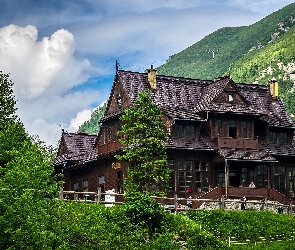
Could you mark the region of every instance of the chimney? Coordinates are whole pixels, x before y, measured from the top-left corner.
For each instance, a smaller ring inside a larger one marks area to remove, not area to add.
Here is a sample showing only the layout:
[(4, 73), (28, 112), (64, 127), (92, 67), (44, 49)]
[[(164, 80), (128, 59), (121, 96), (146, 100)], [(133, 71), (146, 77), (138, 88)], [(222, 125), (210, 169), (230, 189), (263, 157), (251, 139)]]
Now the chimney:
[(278, 84), (277, 80), (273, 77), (270, 81), (270, 92), (273, 98), (278, 98)]
[(151, 64), (151, 69), (148, 70), (148, 81), (150, 85), (151, 89), (156, 89), (156, 71), (157, 70), (153, 69), (153, 64)]

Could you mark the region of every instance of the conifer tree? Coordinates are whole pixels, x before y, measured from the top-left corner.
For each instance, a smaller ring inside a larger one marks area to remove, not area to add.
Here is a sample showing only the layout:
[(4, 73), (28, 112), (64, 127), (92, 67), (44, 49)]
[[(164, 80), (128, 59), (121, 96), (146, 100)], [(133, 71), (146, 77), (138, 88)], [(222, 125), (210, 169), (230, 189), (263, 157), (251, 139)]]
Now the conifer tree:
[(165, 126), (161, 119), (161, 110), (153, 104), (150, 91), (146, 90), (139, 93), (137, 100), (133, 104), (120, 118), (123, 124), (122, 128), (118, 133), (120, 143), (123, 145), (124, 150), (123, 154), (116, 156), (118, 160), (124, 160), (129, 162), (128, 175), (125, 180), (124, 185), (127, 190), (145, 193), (159, 193), (167, 191), (169, 178), (170, 174), (170, 170), (165, 167), (167, 159), (165, 143), (168, 139), (168, 134), (165, 130)]

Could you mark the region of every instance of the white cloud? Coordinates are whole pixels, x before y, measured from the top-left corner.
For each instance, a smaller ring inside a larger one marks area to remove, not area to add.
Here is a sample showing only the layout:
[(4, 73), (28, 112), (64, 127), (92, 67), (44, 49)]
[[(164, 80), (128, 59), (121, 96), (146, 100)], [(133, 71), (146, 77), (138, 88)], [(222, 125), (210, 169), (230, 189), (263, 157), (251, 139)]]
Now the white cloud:
[(46, 37), (37, 42), (38, 34), (36, 27), (29, 25), (25, 27), (19, 27), (15, 25), (10, 25), (0, 29), (0, 65), (3, 71), (10, 73), (15, 83), (15, 91), (18, 96), (22, 98), (31, 98), (39, 96), (45, 93), (49, 88), (53, 89), (57, 92), (64, 91), (81, 83), (82, 80), (87, 80), (88, 75), (86, 70), (90, 70), (90, 63), (87, 59), (77, 60), (74, 56), (75, 46), (74, 37), (70, 32), (63, 29), (56, 31), (50, 38)]
[(85, 110), (78, 112), (75, 118), (71, 119), (70, 126), (65, 130), (70, 131), (78, 131), (79, 126), (83, 124), (83, 123), (91, 118), (92, 111), (90, 110)]
[(17, 113), (23, 122), (26, 128), (30, 134), (38, 134), (41, 139), (51, 144), (56, 140), (56, 134), (60, 128), (59, 124), (63, 124), (72, 129), (77, 129), (69, 124), (79, 124), (81, 119), (87, 119), (78, 112), (82, 110), (90, 109), (93, 103), (97, 101), (99, 95), (98, 91), (73, 91), (73, 87), (83, 84), (94, 71), (89, 61), (83, 58), (78, 58), (75, 54), (76, 47), (74, 37), (69, 31), (62, 29), (55, 32), (50, 37), (45, 37), (38, 42), (38, 32), (36, 27), (29, 25), (25, 27), (21, 27), (14, 25), (10, 25), (0, 29), (0, 69), (6, 73), (10, 73), (10, 77), (14, 83), (14, 93), (16, 97), (18, 109)]

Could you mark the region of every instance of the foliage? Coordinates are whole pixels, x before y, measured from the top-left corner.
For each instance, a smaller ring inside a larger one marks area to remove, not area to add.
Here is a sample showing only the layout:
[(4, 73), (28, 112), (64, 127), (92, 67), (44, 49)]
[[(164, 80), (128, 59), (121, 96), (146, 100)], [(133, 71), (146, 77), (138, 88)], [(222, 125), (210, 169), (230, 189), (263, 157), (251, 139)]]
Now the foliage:
[(13, 85), (12, 81), (9, 78), (9, 74), (5, 74), (0, 71), (0, 122), (0, 130), (5, 130), (8, 123), (15, 120), (16, 118), (15, 112), (16, 110), (15, 105), (16, 103), (15, 98), (13, 94), (13, 88), (12, 90)]
[[(258, 211), (239, 211), (211, 210), (191, 211), (186, 214), (172, 214), (165, 212), (160, 208), (156, 207), (157, 212), (153, 213), (150, 209), (145, 210), (143, 206), (153, 204), (149, 197), (138, 193), (138, 206), (136, 206), (136, 197), (132, 196), (129, 200), (130, 204), (107, 207), (94, 203), (61, 201), (53, 199), (39, 199), (39, 193), (26, 190), (23, 196), (19, 197), (10, 196), (10, 202), (14, 206), (6, 206), (6, 210), (2, 209), (7, 199), (3, 200), (3, 196), (1, 192), (0, 207), (0, 227), (0, 249), (7, 249), (131, 249), (202, 249), (228, 249), (228, 236), (235, 236), (241, 242), (250, 239), (251, 243), (241, 246), (231, 246), (230, 249), (293, 249), (295, 242), (291, 236), (295, 218), (290, 215)], [(148, 228), (144, 218), (147, 214), (155, 217), (159, 211), (160, 217), (157, 225), (153, 230), (152, 235), (147, 237)], [(284, 237), (281, 242), (267, 242), (255, 245), (255, 239), (260, 236), (267, 239), (276, 238), (276, 234)]]
[(155, 229), (159, 227), (164, 215), (165, 211), (163, 207), (148, 195), (137, 192), (128, 192), (123, 196), (126, 201), (126, 214), (130, 219), (132, 223), (142, 225), (148, 229), (147, 231), (151, 237)]
[(290, 216), (281, 214), (274, 214), (268, 211), (236, 211), (214, 210), (203, 210), (196, 213), (193, 211), (189, 213), (189, 217), (202, 225), (205, 230), (214, 234), (214, 236), (225, 241), (230, 237), (236, 237), (237, 240), (241, 242), (246, 240), (250, 240), (253, 243), (261, 240), (261, 235), (267, 239), (289, 239), (293, 235), (294, 237), (294, 232), (292, 231), (295, 220), (294, 216)]
[(123, 145), (124, 151), (123, 155), (116, 155), (116, 158), (121, 161), (124, 160), (130, 163), (128, 170), (128, 175), (124, 183), (127, 190), (142, 192), (151, 192), (166, 191), (168, 187), (168, 183), (170, 172), (165, 166), (167, 158), (164, 144), (168, 139), (168, 134), (165, 130), (164, 124), (161, 119), (161, 110), (153, 104), (150, 91), (146, 90), (138, 94), (138, 99), (133, 104), (119, 119), (124, 123), (121, 129), (118, 133), (120, 143)]
[(20, 123), (16, 123), (10, 125), (6, 131), (0, 131), (1, 150), (0, 157), (2, 164), (0, 168), (1, 179), (0, 180), (0, 188), (6, 188), (4, 189), (14, 190), (14, 195), (21, 194), (24, 189), (30, 189), (43, 190), (44, 194), (52, 196), (59, 190), (58, 183), (52, 176), (53, 172), (52, 159), (53, 161), (53, 152), (35, 137), (35, 139), (27, 135), (23, 127)]
[[(0, 249), (7, 249), (14, 242), (18, 242), (26, 247), (13, 246), (12, 249), (17, 249), (32, 248), (26, 243), (30, 242), (30, 238), (32, 234), (27, 235), (25, 231), (33, 226), (40, 228), (39, 235), (34, 238), (34, 240), (42, 240), (46, 243), (46, 238), (42, 237), (47, 233), (42, 231), (43, 226), (42, 222), (48, 211), (39, 210), (38, 203), (43, 203), (46, 199), (55, 197), (59, 189), (59, 183), (52, 177), (53, 171), (52, 161), (53, 157), (52, 150), (48, 148), (36, 137), (32, 137), (28, 135), (22, 123), (16, 119), (14, 104), (15, 104), (12, 88), (12, 82), (8, 79), (8, 75), (0, 74), (1, 79), (1, 90), (0, 94), (1, 110), (0, 149), (0, 228)], [(49, 231), (49, 238), (52, 233)], [(4, 100), (4, 107), (2, 102)]]
[(103, 117), (106, 110), (106, 108), (107, 102), (104, 102), (103, 104), (93, 111), (93, 112), (89, 121), (85, 121), (81, 126), (80, 125), (78, 131), (81, 132), (87, 132), (88, 134), (97, 135), (99, 131), (100, 127), (100, 121)]

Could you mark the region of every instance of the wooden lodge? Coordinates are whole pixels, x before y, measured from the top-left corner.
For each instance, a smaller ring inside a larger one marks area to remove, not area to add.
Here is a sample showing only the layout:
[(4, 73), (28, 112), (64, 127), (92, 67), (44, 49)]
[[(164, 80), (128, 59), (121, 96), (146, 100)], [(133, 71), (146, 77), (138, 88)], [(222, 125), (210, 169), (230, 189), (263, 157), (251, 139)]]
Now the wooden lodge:
[[(169, 134), (169, 141), (166, 145), (168, 158), (167, 165), (172, 171), (170, 182), (171, 191), (168, 195), (176, 194), (180, 197), (204, 197), (213, 198), (211, 189), (218, 187), (226, 197), (239, 197), (244, 194), (248, 197), (263, 199), (264, 198), (275, 199), (274, 192), (287, 201), (294, 199), (295, 159), (294, 136), (295, 124), (286, 110), (283, 103), (278, 97), (278, 82), (274, 79), (267, 85), (236, 83), (228, 76), (222, 77), (213, 81), (158, 75), (152, 67), (147, 73), (140, 73), (121, 70), (117, 70), (104, 117), (101, 121), (102, 126), (97, 136), (92, 135), (62, 132), (58, 153), (54, 161), (56, 172), (63, 173), (64, 181), (64, 190), (73, 191), (96, 191), (99, 186), (103, 190), (113, 190), (118, 193), (124, 193), (123, 180), (127, 174), (127, 162), (117, 162), (114, 155), (122, 153), (122, 148), (117, 137), (117, 132), (121, 125), (119, 119), (120, 115), (131, 105), (141, 91), (145, 89), (151, 89), (152, 100), (162, 111), (162, 119)], [(251, 190), (248, 186), (253, 181), (257, 187)]]

